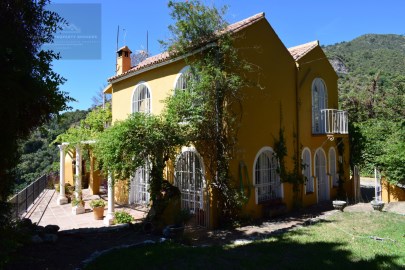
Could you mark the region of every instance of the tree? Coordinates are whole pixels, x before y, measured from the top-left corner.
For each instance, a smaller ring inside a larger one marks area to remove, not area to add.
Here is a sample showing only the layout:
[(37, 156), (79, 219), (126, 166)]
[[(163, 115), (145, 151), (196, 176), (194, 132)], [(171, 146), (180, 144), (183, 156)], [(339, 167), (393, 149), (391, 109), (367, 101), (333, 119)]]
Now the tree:
[(14, 178), (12, 171), (18, 159), (17, 140), (26, 137), (33, 128), (40, 125), (50, 119), (52, 115), (67, 108), (66, 103), (72, 99), (58, 88), (65, 80), (51, 69), (51, 61), (60, 57), (52, 51), (45, 51), (41, 49), (42, 44), (53, 42), (53, 35), (58, 28), (58, 24), (63, 20), (56, 13), (45, 10), (46, 1), (22, 1), (6, 0), (0, 2), (0, 35), (5, 37), (0, 44), (0, 73), (2, 84), (2, 97), (0, 101), (0, 116), (2, 120), (2, 131), (0, 137), (0, 200), (5, 201), (12, 186)]
[[(15, 180), (13, 170), (18, 161), (18, 140), (26, 137), (33, 129), (50, 119), (53, 114), (57, 114), (59, 111), (67, 109), (66, 103), (72, 99), (58, 88), (63, 83), (64, 79), (52, 70), (51, 62), (60, 57), (52, 51), (45, 51), (41, 49), (42, 44), (53, 42), (53, 33), (59, 28), (58, 24), (63, 20), (56, 13), (45, 10), (46, 0), (31, 1), (27, 0), (18, 1), (12, 0), (2, 0), (0, 4), (0, 35), (3, 39), (0, 43), (0, 79), (2, 83), (2, 88), (0, 102), (0, 118), (2, 122), (2, 130), (0, 134), (0, 235), (3, 227), (9, 224), (7, 200)], [(0, 250), (4, 250), (2, 245)]]
[(115, 179), (129, 179), (138, 168), (145, 165), (147, 159), (150, 164), (150, 190), (152, 205), (152, 210), (149, 214), (150, 219), (155, 225), (160, 223), (161, 216), (165, 207), (164, 203), (164, 199), (161, 193), (164, 180), (163, 172), (167, 161), (174, 158), (174, 154), (179, 147), (185, 143), (184, 135), (178, 121), (174, 121), (165, 115), (157, 116), (141, 113), (134, 113), (125, 120), (119, 122), (115, 122), (113, 126), (98, 136), (95, 146), (95, 154), (103, 166), (104, 173), (111, 173)]
[(238, 122), (241, 116), (241, 101), (243, 97), (240, 89), (250, 83), (245, 77), (246, 73), (251, 71), (251, 66), (238, 56), (238, 50), (234, 45), (235, 37), (227, 28), (228, 24), (223, 17), (227, 8), (207, 7), (197, 0), (182, 2), (169, 1), (168, 7), (172, 9), (171, 14), (175, 24), (168, 26), (172, 36), (167, 42), (162, 42), (173, 56), (178, 55), (187, 55), (191, 52), (196, 52), (190, 57), (186, 57), (186, 61), (190, 66), (190, 82), (185, 91), (177, 91), (175, 96), (169, 98), (167, 102), (168, 111), (177, 117), (180, 122), (184, 118), (193, 131), (188, 138), (197, 148), (208, 165), (208, 174), (213, 177), (210, 186), (215, 196), (220, 217), (226, 222), (236, 215), (241, 205), (242, 194), (232, 186), (232, 177), (230, 173), (229, 166), (237, 142)]

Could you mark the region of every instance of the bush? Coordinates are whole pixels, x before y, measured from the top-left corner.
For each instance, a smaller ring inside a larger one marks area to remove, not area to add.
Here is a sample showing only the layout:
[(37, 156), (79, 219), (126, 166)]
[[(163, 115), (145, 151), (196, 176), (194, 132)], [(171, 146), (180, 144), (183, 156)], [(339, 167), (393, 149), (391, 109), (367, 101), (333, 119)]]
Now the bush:
[(90, 207), (92, 208), (99, 207), (105, 207), (106, 204), (104, 200), (102, 199), (94, 199), (96, 200), (92, 200), (90, 203)]
[(133, 221), (134, 221), (134, 217), (128, 213), (124, 211), (116, 211), (115, 214), (114, 219), (115, 223), (119, 224), (130, 223)]

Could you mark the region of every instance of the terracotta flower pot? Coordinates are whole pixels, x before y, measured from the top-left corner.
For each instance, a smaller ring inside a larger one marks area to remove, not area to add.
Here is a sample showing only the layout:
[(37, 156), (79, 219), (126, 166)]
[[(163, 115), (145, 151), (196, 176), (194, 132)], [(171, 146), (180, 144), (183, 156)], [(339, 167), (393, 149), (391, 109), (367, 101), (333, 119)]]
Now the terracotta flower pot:
[(97, 220), (102, 220), (104, 215), (104, 207), (95, 207), (94, 209), (93, 207), (94, 218)]

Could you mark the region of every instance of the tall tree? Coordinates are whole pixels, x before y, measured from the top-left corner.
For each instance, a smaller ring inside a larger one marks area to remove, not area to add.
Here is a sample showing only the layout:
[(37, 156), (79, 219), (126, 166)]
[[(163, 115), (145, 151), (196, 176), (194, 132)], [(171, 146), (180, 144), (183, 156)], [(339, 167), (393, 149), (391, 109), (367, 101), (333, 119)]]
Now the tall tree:
[(194, 132), (189, 138), (203, 156), (208, 168), (208, 173), (212, 178), (210, 186), (216, 198), (219, 217), (223, 218), (222, 221), (228, 221), (237, 214), (241, 201), (241, 194), (233, 186), (229, 167), (237, 141), (238, 125), (238, 120), (242, 111), (240, 107), (243, 96), (240, 89), (250, 83), (245, 79), (245, 74), (251, 71), (251, 66), (238, 56), (238, 50), (235, 46), (235, 37), (227, 28), (228, 24), (224, 18), (227, 7), (218, 9), (214, 6), (210, 7), (197, 0), (192, 0), (184, 2), (169, 1), (169, 6), (174, 23), (169, 28), (173, 36), (166, 42), (162, 42), (172, 55), (186, 55), (194, 51), (192, 57), (186, 57), (186, 61), (190, 66), (190, 82), (185, 91), (177, 91), (173, 97), (169, 98), (168, 105), (168, 111), (178, 115), (179, 119), (186, 119)]
[(13, 170), (18, 160), (17, 141), (27, 136), (36, 127), (44, 123), (60, 111), (67, 109), (66, 103), (72, 99), (58, 88), (65, 80), (52, 70), (51, 61), (59, 58), (58, 54), (48, 50), (42, 50), (41, 46), (46, 43), (52, 43), (54, 34), (59, 28), (59, 23), (64, 20), (55, 12), (47, 11), (44, 7), (50, 2), (45, 0), (18, 0), (2, 0), (0, 4), (0, 34), (3, 38), (0, 44), (0, 76), (2, 84), (0, 103), (0, 119), (2, 119), (2, 131), (0, 135), (0, 200), (3, 206), (12, 187), (14, 179)]

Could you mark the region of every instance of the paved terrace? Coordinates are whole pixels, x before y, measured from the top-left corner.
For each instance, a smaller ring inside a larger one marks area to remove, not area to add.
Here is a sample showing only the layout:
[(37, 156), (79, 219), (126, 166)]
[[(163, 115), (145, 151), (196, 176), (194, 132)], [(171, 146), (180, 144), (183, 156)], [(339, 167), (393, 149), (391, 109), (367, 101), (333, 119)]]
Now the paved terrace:
[[(89, 205), (91, 200), (101, 198), (107, 202), (107, 196), (105, 190), (101, 189), (100, 195), (90, 195), (89, 189), (83, 189), (83, 199), (85, 202), (85, 213), (77, 215), (71, 214), (72, 207), (70, 203), (63, 205), (57, 205), (56, 201), (58, 194), (55, 190), (49, 189), (45, 189), (43, 193), (38, 198), (23, 217), (31, 219), (34, 224), (35, 221), (38, 225), (45, 226), (51, 224), (60, 226), (60, 231), (83, 228), (97, 228), (106, 226), (103, 222), (103, 220), (94, 220), (93, 213)], [(147, 209), (143, 207), (124, 206), (115, 204), (115, 211), (119, 211), (123, 210), (129, 213), (137, 220), (143, 219), (147, 213)], [(106, 215), (108, 209), (105, 209), (104, 215)]]

